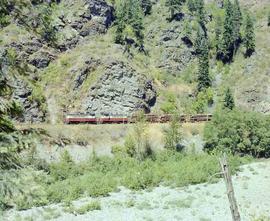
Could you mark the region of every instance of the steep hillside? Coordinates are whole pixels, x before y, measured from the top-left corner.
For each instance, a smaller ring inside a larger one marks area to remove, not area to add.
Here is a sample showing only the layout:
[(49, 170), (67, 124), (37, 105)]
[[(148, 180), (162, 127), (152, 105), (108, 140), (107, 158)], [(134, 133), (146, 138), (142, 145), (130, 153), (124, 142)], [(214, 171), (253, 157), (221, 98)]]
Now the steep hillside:
[[(48, 120), (52, 122), (60, 121), (64, 112), (86, 111), (97, 115), (108, 114), (131, 114), (142, 108), (146, 112), (171, 113), (176, 110), (184, 113), (199, 112), (211, 112), (215, 106), (222, 102), (224, 91), (228, 86), (232, 88), (236, 101), (236, 106), (265, 113), (270, 112), (269, 87), (269, 76), (270, 70), (269, 60), (270, 50), (268, 42), (270, 38), (269, 28), (267, 24), (267, 14), (270, 9), (267, 0), (255, 1), (241, 1), (243, 16), (248, 9), (255, 18), (256, 51), (249, 59), (244, 56), (244, 46), (240, 47), (232, 63), (225, 65), (215, 59), (214, 39), (216, 16), (225, 12), (220, 7), (222, 1), (207, 1), (206, 8), (207, 21), (206, 25), (210, 42), (210, 74), (213, 81), (213, 86), (208, 95), (214, 102), (207, 102), (207, 98), (196, 98), (197, 73), (198, 65), (194, 44), (196, 39), (196, 32), (198, 25), (196, 18), (188, 9), (187, 5), (182, 6), (181, 13), (176, 14), (173, 20), (168, 19), (169, 13), (164, 0), (154, 1), (151, 13), (144, 17), (144, 52), (139, 52), (136, 47), (132, 47), (127, 51), (125, 45), (115, 44), (115, 7), (103, 0), (79, 0), (75, 1), (60, 1), (51, 8), (50, 14), (51, 24), (56, 31), (55, 40), (52, 44), (44, 38), (39, 30), (42, 29), (38, 18), (43, 11), (47, 3), (32, 4), (24, 8), (20, 13), (20, 20), (16, 16), (16, 5), (11, 7), (11, 17), (10, 24), (0, 30), (1, 40), (0, 45), (2, 56), (13, 58), (18, 66), (18, 72), (22, 72), (11, 78), (14, 86), (14, 98), (22, 104), (24, 111), (24, 116), (19, 120), (26, 121), (41, 121)], [(3, 68), (8, 76), (8, 61)]]

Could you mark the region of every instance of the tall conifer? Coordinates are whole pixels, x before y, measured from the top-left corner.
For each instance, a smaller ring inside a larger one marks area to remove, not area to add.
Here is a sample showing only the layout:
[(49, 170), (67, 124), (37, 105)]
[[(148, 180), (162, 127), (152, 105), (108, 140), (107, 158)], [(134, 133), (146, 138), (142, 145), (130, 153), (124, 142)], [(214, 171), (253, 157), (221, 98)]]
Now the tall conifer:
[(245, 39), (246, 55), (250, 57), (255, 50), (255, 40), (254, 25), (253, 20), (249, 13), (248, 13), (246, 18), (245, 27)]
[(227, 62), (232, 60), (233, 53), (234, 49), (234, 44), (233, 27), (233, 6), (230, 1), (231, 0), (227, 0), (225, 3), (225, 14), (224, 29), (222, 43), (223, 43), (222, 48), (223, 57), (223, 61)]
[(165, 5), (165, 6), (169, 8), (170, 14), (170, 19), (171, 21), (174, 17), (176, 12), (179, 12), (183, 3), (186, 1), (184, 0), (166, 0)]
[(197, 36), (195, 44), (196, 52), (198, 56), (198, 65), (199, 63), (198, 72), (198, 82), (197, 89), (199, 92), (202, 91), (211, 86), (211, 79), (209, 75), (209, 44), (207, 36), (204, 31), (202, 27), (199, 27), (197, 32)]

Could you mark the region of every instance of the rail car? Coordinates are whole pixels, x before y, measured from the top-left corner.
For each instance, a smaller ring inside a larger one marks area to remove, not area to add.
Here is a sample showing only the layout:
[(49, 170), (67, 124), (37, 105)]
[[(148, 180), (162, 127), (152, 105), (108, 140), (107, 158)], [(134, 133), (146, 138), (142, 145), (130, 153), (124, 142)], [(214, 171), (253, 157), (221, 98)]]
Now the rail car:
[[(81, 124), (85, 123), (90, 124), (121, 124), (134, 123), (138, 121), (139, 120), (138, 116), (135, 115), (131, 116), (98, 116), (92, 115), (85, 113), (77, 113), (73, 114), (67, 114), (64, 118), (64, 123), (67, 124)], [(209, 114), (200, 114), (198, 115), (180, 115), (179, 117), (179, 121), (183, 123), (189, 122), (191, 123), (202, 122), (206, 122), (211, 120), (213, 115)], [(168, 114), (164, 115), (148, 114), (144, 114), (145, 118), (147, 122), (154, 123), (166, 123), (172, 121), (173, 117), (173, 115)]]

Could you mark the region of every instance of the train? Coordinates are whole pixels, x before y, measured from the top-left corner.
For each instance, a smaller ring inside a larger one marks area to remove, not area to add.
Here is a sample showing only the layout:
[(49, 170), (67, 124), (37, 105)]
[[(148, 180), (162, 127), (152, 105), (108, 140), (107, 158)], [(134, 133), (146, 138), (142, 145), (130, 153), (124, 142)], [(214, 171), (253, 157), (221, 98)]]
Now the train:
[[(104, 116), (99, 116), (93, 115), (86, 113), (69, 113), (71, 114), (66, 114), (64, 117), (64, 123), (67, 124), (123, 124), (134, 123), (138, 122), (141, 117), (141, 116), (137, 115), (127, 116), (118, 115)], [(181, 123), (187, 123), (206, 122), (211, 121), (212, 117), (212, 114), (198, 114), (196, 115), (179, 115), (178, 118)], [(171, 121), (176, 116), (172, 114), (157, 115), (159, 114), (144, 114), (143, 118), (148, 122), (153, 123), (167, 123)]]

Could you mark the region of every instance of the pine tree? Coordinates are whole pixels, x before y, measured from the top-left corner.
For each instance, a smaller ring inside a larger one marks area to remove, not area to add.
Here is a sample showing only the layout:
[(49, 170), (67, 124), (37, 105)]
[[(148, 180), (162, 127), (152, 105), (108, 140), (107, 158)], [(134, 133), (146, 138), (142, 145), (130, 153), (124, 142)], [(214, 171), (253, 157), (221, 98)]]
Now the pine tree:
[(143, 49), (144, 38), (143, 31), (144, 28), (143, 23), (143, 19), (144, 15), (141, 0), (120, 0), (116, 6), (116, 26), (115, 41), (116, 43), (125, 44), (127, 50), (129, 51), (129, 49), (134, 41), (141, 51)]
[(245, 27), (245, 42), (246, 52), (246, 56), (251, 56), (252, 54), (255, 50), (255, 40), (254, 25), (253, 20), (249, 13), (248, 13), (246, 18)]
[(40, 33), (43, 39), (48, 42), (53, 43), (56, 41), (56, 30), (54, 29), (52, 15), (52, 10), (51, 6), (47, 5), (45, 5), (42, 10), (42, 13), (40, 14), (41, 28), (41, 33)]
[(5, 132), (10, 132), (14, 130), (13, 124), (11, 122), (8, 116), (9, 113), (12, 112), (12, 107), (13, 105), (9, 100), (11, 89), (11, 88), (8, 84), (8, 82), (2, 71), (0, 69), (0, 133)]
[(221, 16), (217, 16), (215, 26), (215, 44), (217, 56), (218, 60), (222, 54), (222, 38), (223, 28), (223, 24)]
[(151, 13), (152, 8), (152, 4), (151, 0), (141, 0), (141, 6), (143, 10), (145, 16), (146, 15), (147, 15)]
[(211, 86), (211, 80), (209, 74), (209, 44), (207, 36), (204, 31), (202, 27), (199, 27), (197, 32), (197, 36), (195, 44), (196, 52), (198, 56), (198, 61), (199, 65), (198, 70), (198, 83), (197, 88), (198, 92), (202, 91)]
[(9, 23), (9, 16), (8, 18), (9, 10), (8, 12), (9, 1), (7, 0), (0, 0), (0, 27), (4, 27), (8, 25)]
[(225, 108), (232, 110), (234, 109), (235, 105), (234, 99), (231, 91), (230, 88), (227, 88), (226, 93), (225, 91), (224, 105), (223, 103), (224, 107)]
[(122, 44), (124, 39), (123, 38), (123, 31), (125, 28), (125, 24), (127, 20), (127, 18), (126, 9), (127, 9), (125, 1), (120, 0), (117, 5), (116, 8), (116, 31), (115, 42), (121, 44)]
[(198, 21), (201, 26), (206, 33), (206, 15), (204, 5), (204, 0), (195, 0), (195, 9), (196, 13), (195, 13), (198, 19)]
[(222, 41), (222, 59), (224, 62), (228, 62), (232, 60), (234, 49), (234, 44), (233, 27), (233, 6), (230, 1), (231, 0), (227, 0), (225, 3), (225, 14), (224, 29)]
[(238, 0), (235, 0), (233, 6), (233, 32), (234, 50), (236, 50), (239, 46), (241, 38), (240, 31), (240, 30), (242, 23), (242, 15), (240, 7), (239, 2)]
[(176, 12), (179, 12), (183, 3), (186, 1), (184, 0), (166, 0), (165, 5), (165, 6), (169, 8), (170, 14), (170, 20), (173, 20), (174, 17)]
[(134, 0), (131, 8), (133, 12), (131, 20), (131, 25), (133, 28), (135, 35), (137, 39), (137, 43), (138, 43), (140, 49), (142, 49), (142, 48), (144, 41), (143, 28), (144, 30), (143, 21), (143, 11), (140, 2), (140, 0)]

